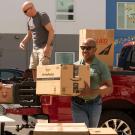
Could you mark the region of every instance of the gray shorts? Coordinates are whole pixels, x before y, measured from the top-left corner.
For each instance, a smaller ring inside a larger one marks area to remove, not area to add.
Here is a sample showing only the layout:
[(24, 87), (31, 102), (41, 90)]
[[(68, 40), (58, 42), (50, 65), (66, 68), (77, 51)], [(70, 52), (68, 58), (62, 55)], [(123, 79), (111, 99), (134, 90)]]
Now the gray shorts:
[(44, 53), (42, 48), (40, 49), (33, 49), (33, 50), (30, 57), (30, 63), (29, 68), (32, 69), (37, 69), (35, 68), (39, 65), (48, 65), (50, 62), (50, 58), (44, 56)]

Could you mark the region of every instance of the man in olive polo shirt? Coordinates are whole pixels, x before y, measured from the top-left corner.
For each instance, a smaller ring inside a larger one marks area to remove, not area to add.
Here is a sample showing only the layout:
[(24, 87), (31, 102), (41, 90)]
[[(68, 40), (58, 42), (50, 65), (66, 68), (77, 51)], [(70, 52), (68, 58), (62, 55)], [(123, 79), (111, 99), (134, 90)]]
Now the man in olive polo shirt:
[(96, 42), (94, 39), (90, 38), (89, 38), (79, 47), (81, 47), (83, 59), (80, 59), (82, 60), (76, 62), (75, 64), (79, 64), (90, 65), (90, 88), (86, 82), (84, 82), (85, 84), (85, 90), (83, 90), (79, 96), (72, 97), (72, 113), (73, 121), (78, 123), (85, 122), (88, 128), (89, 127), (97, 127), (98, 125), (102, 109), (102, 97), (104, 96), (112, 93), (113, 89), (112, 81), (110, 72), (107, 65), (99, 60), (95, 55), (96, 49)]

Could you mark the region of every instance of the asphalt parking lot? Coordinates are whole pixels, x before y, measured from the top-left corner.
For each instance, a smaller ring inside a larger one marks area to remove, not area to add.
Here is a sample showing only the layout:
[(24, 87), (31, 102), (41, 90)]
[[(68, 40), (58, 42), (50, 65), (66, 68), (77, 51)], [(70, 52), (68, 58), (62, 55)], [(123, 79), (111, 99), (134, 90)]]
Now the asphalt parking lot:
[(21, 130), (18, 132), (16, 130), (16, 125), (20, 124), (18, 125), (24, 124), (24, 122), (21, 118), (21, 116), (17, 115), (10, 114), (6, 115), (6, 116), (15, 120), (15, 122), (11, 123), (6, 123), (5, 126), (5, 130), (11, 132), (13, 133), (11, 134), (22, 135), (28, 135), (29, 131), (32, 130), (34, 129), (32, 128), (25, 129), (27, 128), (25, 128)]

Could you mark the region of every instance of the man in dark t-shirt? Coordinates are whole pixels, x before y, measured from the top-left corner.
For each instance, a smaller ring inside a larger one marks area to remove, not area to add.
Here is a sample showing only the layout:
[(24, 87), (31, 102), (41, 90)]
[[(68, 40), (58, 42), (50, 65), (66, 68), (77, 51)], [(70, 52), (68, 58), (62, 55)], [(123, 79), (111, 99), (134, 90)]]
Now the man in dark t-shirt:
[(32, 38), (33, 42), (33, 50), (30, 59), (30, 64), (29, 68), (32, 69), (33, 79), (36, 80), (36, 69), (37, 65), (44, 65), (49, 64), (49, 61), (51, 56), (52, 48), (52, 44), (54, 37), (54, 30), (52, 24), (51, 24), (49, 16), (48, 17), (47, 13), (41, 13), (36, 10), (33, 3), (29, 1), (27, 1), (23, 3), (22, 7), (22, 11), (23, 11), (25, 15), (29, 17), (27, 25), (28, 25), (28, 30), (26, 35), (20, 43), (20, 47), (21, 49), (25, 49), (26, 45), (28, 45), (28, 43)]

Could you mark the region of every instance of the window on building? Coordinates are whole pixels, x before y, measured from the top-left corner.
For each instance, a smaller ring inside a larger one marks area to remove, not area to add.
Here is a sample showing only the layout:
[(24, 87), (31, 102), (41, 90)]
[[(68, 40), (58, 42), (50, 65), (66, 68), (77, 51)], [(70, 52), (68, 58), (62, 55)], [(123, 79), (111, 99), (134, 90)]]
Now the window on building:
[(56, 5), (56, 20), (60, 20), (63, 21), (61, 20), (66, 21), (73, 21), (74, 19), (74, 0), (57, 0)]
[(73, 52), (56, 52), (55, 55), (55, 63), (58, 64), (73, 64), (75, 61), (75, 53)]
[(135, 29), (135, 2), (117, 2), (117, 29), (125, 29), (129, 30), (127, 29), (131, 30)]

